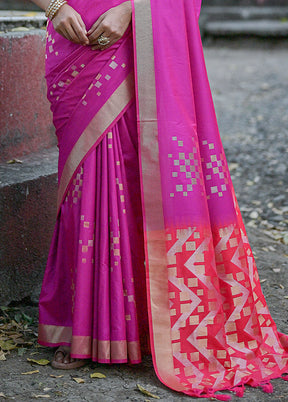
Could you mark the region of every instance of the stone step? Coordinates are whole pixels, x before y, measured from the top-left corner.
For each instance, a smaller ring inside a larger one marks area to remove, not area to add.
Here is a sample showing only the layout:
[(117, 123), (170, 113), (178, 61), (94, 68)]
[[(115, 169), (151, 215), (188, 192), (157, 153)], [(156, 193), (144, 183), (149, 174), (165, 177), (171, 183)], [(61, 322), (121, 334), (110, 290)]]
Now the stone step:
[(39, 294), (42, 278), (46, 262), (56, 215), (57, 168), (58, 151), (55, 147), (23, 158), (22, 163), (8, 164), (0, 164), (0, 270), (1, 274), (0, 289), (0, 304), (8, 304), (12, 301), (19, 301), (26, 297), (36, 300)]
[(32, 11), (28, 11), (0, 10), (0, 31), (11, 30), (19, 27), (36, 28), (41, 28), (45, 27), (47, 20), (44, 12)]
[(39, 29), (29, 30), (16, 31), (18, 32), (8, 32), (0, 34), (0, 89), (1, 93), (0, 102), (0, 161), (4, 162), (12, 158), (19, 158), (24, 155), (35, 152), (54, 146), (56, 142), (49, 103), (46, 98), (45, 67), (45, 31)]
[(30, 154), (20, 159), (12, 159), (4, 163), (0, 163), (0, 189), (9, 186), (19, 183), (34, 180), (40, 177), (49, 176), (57, 172), (58, 150), (57, 146), (51, 148), (42, 150), (41, 152)]

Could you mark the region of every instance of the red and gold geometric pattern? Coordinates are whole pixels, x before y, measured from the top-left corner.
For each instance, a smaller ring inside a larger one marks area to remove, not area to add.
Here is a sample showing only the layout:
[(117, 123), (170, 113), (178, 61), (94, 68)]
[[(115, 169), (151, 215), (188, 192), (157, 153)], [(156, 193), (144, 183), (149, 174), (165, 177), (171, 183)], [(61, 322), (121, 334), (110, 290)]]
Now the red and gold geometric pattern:
[(171, 337), (175, 375), (191, 389), (206, 392), (211, 388), (230, 389), (241, 384), (259, 385), (264, 379), (276, 377), (287, 364), (288, 354), (281, 344), (277, 330), (268, 310), (261, 288), (255, 263), (241, 219), (240, 224), (214, 229), (213, 233), (207, 228), (194, 227), (178, 229), (167, 234), (168, 275), (171, 324)]

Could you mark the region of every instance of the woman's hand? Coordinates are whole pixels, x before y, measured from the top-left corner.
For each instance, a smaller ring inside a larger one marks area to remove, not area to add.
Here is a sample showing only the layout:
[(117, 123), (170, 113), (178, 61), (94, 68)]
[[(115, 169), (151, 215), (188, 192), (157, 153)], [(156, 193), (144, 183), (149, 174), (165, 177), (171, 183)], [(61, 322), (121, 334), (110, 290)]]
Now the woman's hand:
[[(93, 50), (99, 49), (103, 50), (110, 47), (122, 37), (129, 25), (131, 21), (132, 12), (131, 5), (131, 1), (127, 1), (119, 5), (110, 9), (101, 16), (98, 19), (93, 25), (88, 32), (89, 43)], [(100, 35), (104, 35), (102, 36), (109, 39), (109, 44), (105, 45), (99, 45), (98, 40)]]
[(89, 40), (87, 36), (87, 33), (85, 25), (79, 13), (67, 4), (63, 4), (55, 16), (52, 20), (52, 23), (56, 31), (65, 38), (75, 43), (85, 45), (89, 45)]

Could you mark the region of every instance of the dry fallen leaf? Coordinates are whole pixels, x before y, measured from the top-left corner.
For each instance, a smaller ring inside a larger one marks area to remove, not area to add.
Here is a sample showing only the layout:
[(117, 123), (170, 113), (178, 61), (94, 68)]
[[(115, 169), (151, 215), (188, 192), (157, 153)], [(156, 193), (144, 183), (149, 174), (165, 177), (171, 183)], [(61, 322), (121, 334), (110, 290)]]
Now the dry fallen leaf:
[(30, 375), (39, 373), (39, 370), (33, 370), (35, 371), (23, 372), (20, 374), (24, 375)]
[(63, 375), (56, 375), (50, 374), (50, 377), (55, 378), (61, 378), (65, 376)]
[(37, 395), (33, 394), (32, 396), (35, 398), (50, 398), (50, 395), (48, 394), (41, 394)]
[(81, 378), (75, 377), (72, 379), (79, 384), (84, 383), (85, 383), (85, 380)]
[(7, 399), (6, 398), (6, 397), (4, 393), (0, 392), (0, 397)]
[(14, 349), (18, 346), (11, 340), (7, 340), (9, 341), (0, 341), (0, 348), (5, 351), (9, 351)]
[(6, 359), (5, 354), (1, 349), (0, 351), (0, 361), (5, 361)]
[(106, 378), (106, 374), (105, 376), (104, 374), (97, 372), (90, 374), (90, 378)]
[(16, 333), (12, 333), (9, 335), (9, 339), (10, 338), (14, 340), (17, 339), (18, 341), (20, 337), (21, 338), (20, 341), (24, 341), (25, 342), (21, 337), (22, 337), (22, 334)]
[(160, 399), (160, 397), (156, 395), (155, 395), (148, 391), (140, 385), (138, 384), (137, 383), (137, 387), (140, 392), (143, 393), (143, 394), (155, 399)]
[[(19, 345), (23, 345), (27, 343), (27, 341), (26, 341), (22, 338), (13, 338), (13, 339), (15, 343), (15, 344)], [(10, 338), (12, 338), (11, 336)]]
[(7, 160), (7, 164), (13, 164), (17, 163), (21, 164), (24, 163), (20, 160), (15, 158), (13, 159), (12, 159), (8, 161)]
[(267, 279), (264, 279), (260, 280), (260, 283), (263, 283), (267, 281)]
[(46, 359), (42, 359), (38, 360), (27, 358), (27, 361), (43, 366), (47, 365), (51, 362), (50, 361)]
[(239, 166), (239, 164), (237, 163), (229, 163), (229, 170), (231, 171), (236, 170)]

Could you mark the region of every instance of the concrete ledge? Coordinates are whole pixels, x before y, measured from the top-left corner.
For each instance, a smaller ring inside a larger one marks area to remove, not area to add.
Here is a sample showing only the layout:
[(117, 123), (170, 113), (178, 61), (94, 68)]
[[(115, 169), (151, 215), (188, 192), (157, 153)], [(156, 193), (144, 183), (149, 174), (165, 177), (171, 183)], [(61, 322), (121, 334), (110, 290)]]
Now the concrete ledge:
[(52, 147), (54, 148), (47, 149), (35, 154), (35, 153), (25, 157), (17, 163), (17, 161), (13, 161), (16, 163), (4, 163), (0, 164), (0, 191), (4, 187), (13, 185), (19, 183), (36, 180), (40, 177), (45, 177), (57, 173), (58, 155), (58, 151), (57, 147)]
[(56, 144), (49, 103), (46, 98), (46, 83), (44, 78), (45, 72), (45, 31), (41, 30), (34, 30), (26, 32), (10, 32), (0, 34), (0, 89), (1, 93), (0, 100), (0, 162), (16, 157), (20, 157), (31, 152), (37, 152), (44, 148), (49, 148)]
[(0, 31), (4, 31), (12, 29), (16, 27), (41, 28), (46, 26), (47, 18), (45, 17), (45, 13), (41, 12), (26, 11), (6, 11), (0, 10)]
[(0, 286), (0, 304), (8, 304), (12, 301), (19, 301), (28, 296), (33, 300), (37, 300), (39, 293), (43, 274), (46, 263), (56, 216), (57, 170), (57, 149), (52, 149), (23, 159), (23, 163), (10, 165), (4, 164), (0, 165), (1, 182), (0, 193), (0, 273), (1, 277)]

